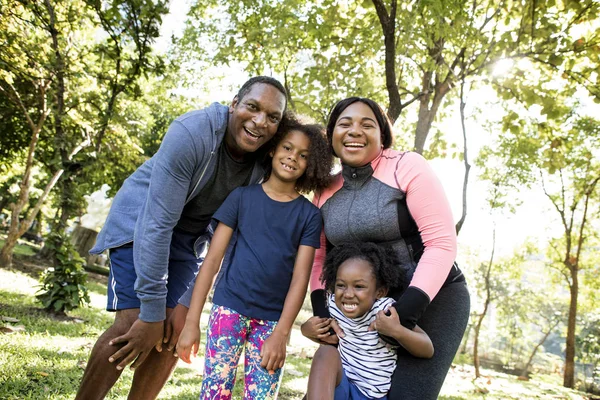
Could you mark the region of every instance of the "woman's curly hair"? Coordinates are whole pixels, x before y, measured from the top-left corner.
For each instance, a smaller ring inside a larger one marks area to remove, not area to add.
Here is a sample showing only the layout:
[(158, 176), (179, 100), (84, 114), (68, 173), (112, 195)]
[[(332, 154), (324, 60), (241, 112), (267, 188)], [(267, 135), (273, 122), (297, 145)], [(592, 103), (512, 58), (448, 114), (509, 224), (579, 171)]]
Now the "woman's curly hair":
[(334, 292), (338, 269), (346, 260), (353, 259), (359, 259), (364, 260), (371, 264), (377, 284), (377, 288), (383, 287), (395, 290), (404, 291), (408, 286), (410, 279), (408, 271), (403, 268), (398, 261), (396, 254), (391, 247), (381, 246), (371, 242), (346, 242), (334, 247), (327, 255), (324, 267), (320, 278), (329, 292)]
[(300, 131), (308, 137), (310, 142), (309, 147), (309, 154), (307, 168), (304, 174), (297, 180), (296, 187), (297, 192), (307, 193), (324, 189), (330, 183), (333, 160), (325, 134), (325, 129), (322, 125), (316, 124), (303, 124), (296, 115), (288, 111), (284, 115), (280, 124), (277, 132), (270, 142), (262, 163), (265, 173), (264, 179), (267, 180), (270, 176), (272, 169), (272, 158), (270, 154), (285, 137), (290, 131)]

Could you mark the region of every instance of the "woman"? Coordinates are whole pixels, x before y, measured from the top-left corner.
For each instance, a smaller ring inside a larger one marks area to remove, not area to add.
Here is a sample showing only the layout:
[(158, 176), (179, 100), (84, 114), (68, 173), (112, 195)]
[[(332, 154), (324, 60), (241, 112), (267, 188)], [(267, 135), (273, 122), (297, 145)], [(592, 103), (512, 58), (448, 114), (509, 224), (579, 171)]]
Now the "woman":
[[(396, 151), (390, 148), (393, 140), (391, 125), (380, 107), (370, 99), (351, 97), (337, 103), (330, 115), (327, 128), (327, 135), (333, 154), (341, 160), (342, 170), (325, 191), (315, 196), (313, 202), (321, 209), (324, 221), (324, 231), (321, 237), (321, 249), (317, 251), (311, 277), (313, 307), (317, 315), (302, 329), (305, 335), (321, 342), (332, 343), (327, 320), (318, 317), (328, 317), (326, 313), (316, 310), (325, 310), (322, 286), (320, 279), (327, 248), (349, 241), (369, 241), (390, 246), (395, 250), (400, 260), (399, 268), (406, 268), (413, 274), (409, 288), (400, 296), (392, 291), (388, 294), (397, 300), (395, 306), (402, 324), (412, 330), (416, 323), (431, 337), (436, 352), (432, 359), (417, 359), (403, 349), (399, 348), (397, 367), (392, 379), (389, 399), (436, 399), (462, 338), (468, 320), (470, 307), (469, 296), (464, 277), (454, 261), (456, 254), (456, 236), (452, 213), (441, 184), (425, 160), (417, 153)], [(394, 339), (381, 337), (389, 342)]]

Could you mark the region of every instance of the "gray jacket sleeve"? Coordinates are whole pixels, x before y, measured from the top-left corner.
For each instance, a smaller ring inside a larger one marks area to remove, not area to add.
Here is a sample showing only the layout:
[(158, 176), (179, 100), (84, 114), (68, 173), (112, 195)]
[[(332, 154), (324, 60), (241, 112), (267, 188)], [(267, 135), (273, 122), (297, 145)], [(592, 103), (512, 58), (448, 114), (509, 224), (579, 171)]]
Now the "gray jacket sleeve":
[(170, 126), (155, 157), (149, 187), (143, 210), (137, 222), (134, 235), (134, 261), (137, 277), (135, 284), (135, 291), (141, 302), (139, 319), (148, 322), (155, 322), (164, 320), (166, 316), (166, 301), (169, 252), (173, 230), (181, 215), (196, 168), (202, 165), (204, 150), (200, 141), (194, 141), (189, 131), (180, 122), (175, 121)]

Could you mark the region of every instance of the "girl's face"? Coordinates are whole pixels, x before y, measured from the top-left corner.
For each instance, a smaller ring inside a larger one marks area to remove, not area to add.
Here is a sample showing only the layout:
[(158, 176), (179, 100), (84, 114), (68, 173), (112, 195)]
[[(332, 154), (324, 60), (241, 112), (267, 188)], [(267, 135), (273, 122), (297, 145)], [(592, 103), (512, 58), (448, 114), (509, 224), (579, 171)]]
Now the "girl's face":
[(332, 139), (332, 143), (335, 154), (341, 159), (342, 163), (352, 167), (359, 167), (367, 164), (374, 160), (382, 149), (382, 145), (381, 130), (377, 122), (375, 115), (369, 106), (364, 103), (357, 101), (344, 109), (337, 120), (333, 132)]
[(376, 278), (373, 273), (373, 267), (368, 261), (361, 259), (355, 258), (344, 261), (339, 267), (337, 273), (334, 292), (336, 305), (348, 318), (357, 318), (361, 317), (369, 311), (377, 299), (382, 297), (386, 294), (387, 290), (382, 287), (378, 288)]
[(308, 163), (310, 139), (302, 132), (298, 130), (292, 130), (284, 136), (271, 153), (272, 161), (272, 168), (271, 177), (275, 177), (284, 182), (294, 182), (302, 176), (306, 170)]

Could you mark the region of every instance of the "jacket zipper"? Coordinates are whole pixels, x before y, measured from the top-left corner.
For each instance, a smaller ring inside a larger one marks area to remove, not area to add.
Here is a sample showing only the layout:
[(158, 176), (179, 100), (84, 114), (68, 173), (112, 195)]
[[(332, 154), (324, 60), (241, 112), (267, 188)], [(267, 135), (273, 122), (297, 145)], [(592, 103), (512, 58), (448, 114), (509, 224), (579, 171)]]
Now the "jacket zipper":
[(192, 196), (195, 191), (199, 185), (212, 159), (212, 157), (214, 153), (214, 149), (213, 149), (210, 154), (209, 159), (204, 168), (196, 184), (190, 194), (186, 200), (185, 204), (187, 204), (192, 198)]

